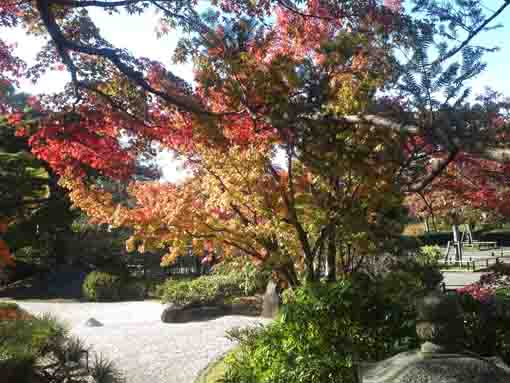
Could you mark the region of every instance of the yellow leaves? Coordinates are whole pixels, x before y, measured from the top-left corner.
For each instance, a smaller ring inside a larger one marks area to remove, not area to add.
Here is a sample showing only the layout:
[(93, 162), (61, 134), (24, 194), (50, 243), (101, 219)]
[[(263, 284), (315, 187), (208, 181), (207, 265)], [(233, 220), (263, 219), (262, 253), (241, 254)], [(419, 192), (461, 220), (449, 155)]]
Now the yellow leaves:
[(136, 240), (134, 236), (131, 236), (125, 243), (126, 247), (126, 251), (128, 252), (132, 252), (136, 250)]
[(171, 252), (166, 254), (162, 257), (160, 265), (163, 267), (167, 267), (173, 265), (178, 257), (179, 255), (180, 249), (178, 248), (173, 248)]

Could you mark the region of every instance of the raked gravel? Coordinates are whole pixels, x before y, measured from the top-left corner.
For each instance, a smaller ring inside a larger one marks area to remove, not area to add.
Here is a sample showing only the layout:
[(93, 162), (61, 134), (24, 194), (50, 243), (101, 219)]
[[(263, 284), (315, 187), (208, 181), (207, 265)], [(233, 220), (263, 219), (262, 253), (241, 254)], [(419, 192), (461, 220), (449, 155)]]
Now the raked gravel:
[[(236, 316), (227, 316), (207, 321), (178, 324), (164, 324), (159, 319), (164, 306), (156, 301), (109, 303), (55, 303), (18, 301), (21, 307), (34, 314), (50, 313), (67, 323), (72, 334), (82, 339), (97, 352), (102, 353), (115, 362), (117, 366), (125, 375), (127, 383), (192, 383), (199, 373), (210, 362), (234, 346), (225, 336), (226, 330), (236, 327), (252, 326), (268, 322), (259, 318)], [(92, 317), (102, 323), (103, 327), (86, 327), (85, 322)]]

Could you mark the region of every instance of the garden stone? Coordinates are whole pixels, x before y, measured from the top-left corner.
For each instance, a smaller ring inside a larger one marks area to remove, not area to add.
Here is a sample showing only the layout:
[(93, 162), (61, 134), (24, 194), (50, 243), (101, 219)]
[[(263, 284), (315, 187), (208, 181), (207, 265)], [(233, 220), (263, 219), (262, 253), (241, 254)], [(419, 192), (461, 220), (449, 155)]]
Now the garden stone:
[(175, 322), (175, 318), (177, 317), (178, 313), (182, 308), (182, 307), (183, 306), (172, 303), (168, 303), (165, 307), (161, 315), (161, 321), (165, 323), (171, 323)]
[(278, 293), (278, 286), (274, 281), (270, 280), (267, 285), (265, 293), (263, 298), (262, 317), (271, 318), (275, 318), (278, 313), (280, 305), (280, 297)]
[(231, 303), (227, 308), (230, 315), (255, 316), (260, 316), (262, 312), (262, 297), (258, 296), (254, 296), (252, 297), (239, 297), (236, 301)]
[(418, 317), (417, 334), (422, 342), (421, 349), (402, 353), (378, 363), (360, 363), (359, 375), (359, 381), (363, 383), (504, 383), (510, 382), (510, 368), (497, 358), (483, 358), (473, 353), (463, 351), (460, 347), (460, 339), (463, 335), (462, 311), (456, 296), (445, 295), (438, 292), (432, 292), (423, 298), (417, 305)]
[(162, 322), (167, 323), (182, 323), (206, 320), (217, 318), (217, 317), (229, 314), (229, 308), (225, 306), (191, 305), (180, 305), (171, 303), (166, 306), (161, 315)]
[(90, 318), (85, 322), (85, 326), (90, 327), (102, 327), (103, 325), (103, 324), (94, 318)]

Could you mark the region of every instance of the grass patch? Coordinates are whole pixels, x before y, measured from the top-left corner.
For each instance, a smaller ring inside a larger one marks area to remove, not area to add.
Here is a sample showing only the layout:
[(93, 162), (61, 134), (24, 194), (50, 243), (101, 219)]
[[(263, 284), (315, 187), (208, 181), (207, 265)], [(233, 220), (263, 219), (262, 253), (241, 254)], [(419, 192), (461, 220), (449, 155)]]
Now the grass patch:
[(239, 351), (239, 347), (235, 347), (234, 349), (229, 352), (218, 359), (209, 364), (200, 374), (194, 382), (195, 383), (220, 383), (222, 380), (226, 371), (227, 365), (226, 367), (225, 360), (229, 354), (233, 354)]

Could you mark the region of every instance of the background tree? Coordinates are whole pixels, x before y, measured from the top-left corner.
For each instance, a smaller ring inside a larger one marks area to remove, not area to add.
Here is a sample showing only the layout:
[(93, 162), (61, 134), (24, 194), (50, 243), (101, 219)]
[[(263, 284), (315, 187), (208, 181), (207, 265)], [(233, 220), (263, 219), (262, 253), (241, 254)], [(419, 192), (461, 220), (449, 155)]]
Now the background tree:
[[(465, 153), (459, 153), (454, 161), (448, 165), (443, 173), (419, 193), (408, 197), (407, 202), (415, 216), (422, 217), (432, 216), (444, 219), (455, 226), (463, 223), (473, 226), (477, 223), (497, 222), (508, 216), (508, 175), (508, 166), (498, 162), (481, 158)], [(487, 88), (485, 94), (478, 96), (477, 101), (471, 108), (472, 114), (478, 114), (480, 123), (502, 126), (508, 125), (509, 111), (510, 102), (499, 94)], [(505, 140), (505, 135), (499, 137)]]
[[(128, 245), (142, 251), (155, 245), (173, 249), (166, 260), (171, 261), (190, 238), (210, 248), (237, 249), (259, 261), (272, 262), (291, 283), (297, 284), (296, 267), (308, 281), (318, 280), (322, 254), (328, 259), (329, 279), (335, 279), (337, 260), (348, 273), (366, 257), (384, 250), (398, 231), (404, 194), (423, 191), (451, 164), (470, 156), (499, 163), (507, 159), (506, 124), (499, 125), (472, 110), (466, 102), (465, 82), (485, 69), (480, 57), (490, 48), (474, 47), (471, 41), (510, 5), (506, 1), (494, 12), (486, 15), (480, 2), (458, 2), (446, 5), (420, 0), (408, 14), (398, 3), (312, 1), (304, 3), (223, 1), (201, 16), (190, 2), (146, 1), (88, 1), (38, 0), (3, 7), (11, 23), (22, 20), (31, 33), (48, 33), (51, 42), (41, 50), (38, 63), (27, 72), (35, 79), (47, 68), (62, 63), (71, 74), (72, 82), (65, 93), (41, 99), (44, 109), (36, 133), (27, 129), (33, 153), (58, 172), (74, 203), (100, 222), (133, 227), (135, 235)], [(195, 65), (195, 89), (174, 76), (161, 64), (145, 58), (135, 58), (105, 41), (87, 11), (91, 7), (140, 13), (156, 8), (160, 13), (161, 34), (178, 27), (189, 34), (177, 44), (175, 60), (192, 59)], [(182, 156), (192, 175), (184, 184), (168, 185), (132, 182), (129, 190), (133, 203), (117, 203), (110, 192), (96, 182), (98, 176), (121, 180), (130, 179), (137, 157), (152, 150), (155, 143)], [(130, 138), (128, 144), (118, 142), (122, 133)]]
[(41, 256), (54, 255), (58, 265), (64, 262), (67, 251), (65, 243), (69, 240), (71, 233), (70, 225), (76, 216), (76, 212), (71, 211), (71, 204), (66, 192), (58, 183), (58, 176), (47, 163), (37, 159), (30, 151), (28, 140), (16, 128), (17, 118), (34, 119), (38, 118), (38, 106), (34, 99), (24, 94), (16, 94), (11, 86), (4, 96), (4, 101), (15, 113), (9, 115), (5, 114), (0, 117), (0, 176), (2, 180), (0, 188), (0, 215), (9, 228), (5, 236), (6, 240), (13, 252), (22, 248), (31, 248), (33, 252)]

